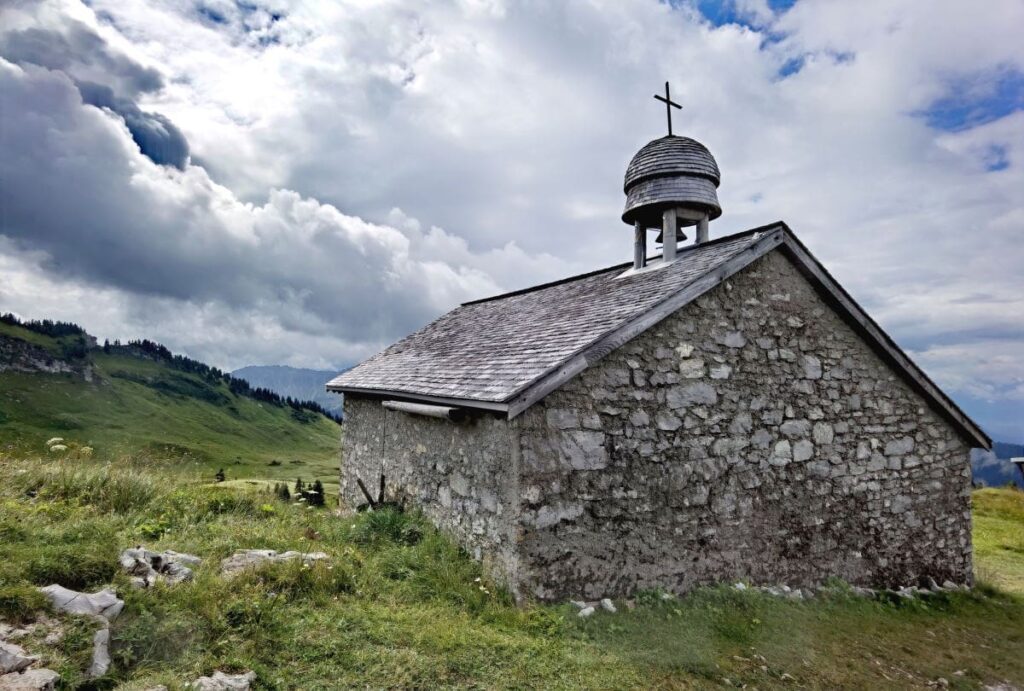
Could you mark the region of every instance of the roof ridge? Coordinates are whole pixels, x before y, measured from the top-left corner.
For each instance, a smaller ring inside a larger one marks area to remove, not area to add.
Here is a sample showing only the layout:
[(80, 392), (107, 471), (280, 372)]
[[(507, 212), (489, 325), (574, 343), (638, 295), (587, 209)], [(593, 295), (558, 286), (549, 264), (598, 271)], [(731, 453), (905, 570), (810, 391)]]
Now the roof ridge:
[[(632, 262), (626, 262), (580, 274), (571, 276), (528, 287), (473, 300), (461, 303), (460, 307), (484, 303), (515, 296), (584, 279), (614, 270), (625, 269), (632, 266)], [(719, 244), (779, 227), (790, 230), (784, 221), (779, 220), (774, 222), (729, 235), (716, 238), (697, 245), (690, 245), (677, 250), (677, 259), (695, 250)], [(648, 262), (659, 258), (663, 255), (654, 255), (647, 258)]]

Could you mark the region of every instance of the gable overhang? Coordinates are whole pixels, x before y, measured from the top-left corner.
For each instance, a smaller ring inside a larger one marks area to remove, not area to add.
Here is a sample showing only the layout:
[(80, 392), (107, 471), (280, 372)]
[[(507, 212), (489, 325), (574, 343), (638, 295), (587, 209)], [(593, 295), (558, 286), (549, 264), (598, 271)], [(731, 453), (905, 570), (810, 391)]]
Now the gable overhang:
[(508, 403), (485, 401), (471, 399), (436, 396), (406, 392), (398, 390), (392, 390), (373, 388), (365, 388), (327, 384), (326, 390), (333, 393), (352, 394), (373, 398), (386, 399), (416, 403), (422, 403), (459, 408), (480, 410), (505, 414), (509, 411)]
[(855, 301), (782, 221), (753, 230), (750, 244), (725, 262), (665, 298), (647, 311), (609, 331), (539, 377), (526, 384), (504, 400), (498, 401), (434, 396), (400, 391), (327, 385), (328, 391), (489, 411), (512, 419), (613, 351), (657, 324), (770, 252), (778, 249), (788, 257), (826, 303), (891, 367), (965, 438), (978, 448), (991, 449), (991, 438), (972, 420), (932, 381)]

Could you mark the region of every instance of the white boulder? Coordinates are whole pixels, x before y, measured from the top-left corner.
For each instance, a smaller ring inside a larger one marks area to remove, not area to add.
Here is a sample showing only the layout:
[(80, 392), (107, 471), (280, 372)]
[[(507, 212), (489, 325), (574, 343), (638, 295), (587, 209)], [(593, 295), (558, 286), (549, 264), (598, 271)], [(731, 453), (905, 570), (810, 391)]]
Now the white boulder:
[(115, 619), (124, 607), (124, 601), (118, 598), (112, 590), (104, 589), (92, 594), (74, 591), (59, 585), (55, 584), (38, 589), (48, 597), (53, 605), (57, 610), (73, 614), (81, 614), (99, 617), (109, 621)]
[(11, 673), (0, 676), (0, 691), (52, 691), (60, 677), (56, 672), (48, 669), (32, 669), (19, 673)]
[(233, 555), (221, 561), (221, 570), (224, 575), (232, 576), (251, 568), (256, 568), (266, 563), (282, 562), (300, 560), (305, 564), (310, 565), (318, 561), (328, 559), (328, 555), (322, 552), (302, 553), (295, 551), (290, 551), (279, 553), (273, 550), (266, 550), (251, 549), (236, 551)]
[(0, 642), (0, 674), (6, 674), (14, 672), (19, 672), (27, 668), (39, 659), (38, 657), (30, 655), (20, 646), (12, 643)]
[(215, 671), (213, 675), (201, 677), (193, 682), (189, 687), (197, 691), (248, 691), (253, 681), (256, 681), (256, 674), (250, 671), (243, 674), (229, 675), (219, 671)]

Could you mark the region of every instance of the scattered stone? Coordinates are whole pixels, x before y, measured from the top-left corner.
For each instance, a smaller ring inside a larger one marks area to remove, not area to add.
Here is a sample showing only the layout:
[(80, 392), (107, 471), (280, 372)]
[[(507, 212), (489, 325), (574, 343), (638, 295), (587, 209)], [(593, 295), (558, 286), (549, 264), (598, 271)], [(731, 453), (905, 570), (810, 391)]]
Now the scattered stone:
[(48, 597), (53, 605), (57, 610), (73, 614), (81, 614), (99, 617), (108, 621), (115, 619), (124, 607), (124, 601), (118, 598), (114, 592), (108, 589), (104, 589), (91, 594), (71, 590), (56, 584), (38, 589)]
[(190, 580), (193, 576), (192, 568), (202, 562), (197, 556), (172, 551), (154, 552), (140, 546), (124, 550), (120, 556), (120, 565), (125, 572), (133, 576), (132, 582), (135, 587), (142, 588), (151, 587), (161, 580), (174, 584)]
[(59, 674), (49, 669), (30, 669), (23, 672), (0, 675), (0, 690), (5, 691), (53, 691), (59, 678)]
[(586, 606), (578, 612), (578, 617), (583, 618), (587, 618), (593, 615), (596, 611), (593, 606)]
[(586, 602), (577, 600), (570, 600), (570, 604), (578, 609), (583, 609), (588, 606)]
[(735, 590), (742, 591), (746, 590), (747, 586), (743, 583), (742, 582), (738, 582), (733, 585)]
[(89, 678), (96, 678), (104, 675), (108, 671), (111, 661), (109, 653), (110, 631), (108, 627), (104, 627), (94, 633), (93, 644), (93, 655), (91, 663), (86, 673)]
[(20, 646), (13, 643), (4, 642), (0, 642), (0, 674), (6, 674), (23, 671), (39, 659), (37, 656), (30, 655)]
[(608, 598), (605, 598), (600, 601), (601, 608), (607, 612), (616, 614), (617, 610), (612, 600)]
[(256, 568), (266, 563), (300, 560), (305, 564), (310, 565), (318, 561), (328, 559), (328, 555), (322, 552), (302, 553), (295, 551), (289, 551), (282, 553), (271, 550), (248, 549), (236, 551), (232, 556), (221, 561), (221, 570), (224, 575), (233, 576), (247, 569)]
[(251, 671), (242, 674), (230, 675), (224, 673), (220, 671), (216, 671), (210, 676), (201, 677), (191, 683), (190, 688), (200, 691), (248, 691), (251, 685), (256, 679), (256, 674)]

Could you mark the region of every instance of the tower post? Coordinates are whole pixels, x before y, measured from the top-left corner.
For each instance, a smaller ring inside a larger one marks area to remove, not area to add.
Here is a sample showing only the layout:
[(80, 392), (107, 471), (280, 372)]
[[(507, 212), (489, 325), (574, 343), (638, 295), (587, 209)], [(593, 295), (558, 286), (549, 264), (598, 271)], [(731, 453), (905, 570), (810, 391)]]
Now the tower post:
[(668, 262), (673, 261), (676, 256), (677, 240), (676, 242), (677, 220), (677, 215), (676, 208), (672, 207), (663, 211), (663, 231), (662, 235), (663, 249), (663, 261)]
[(639, 220), (634, 221), (634, 256), (633, 269), (641, 269), (646, 263), (646, 228), (644, 228)]

